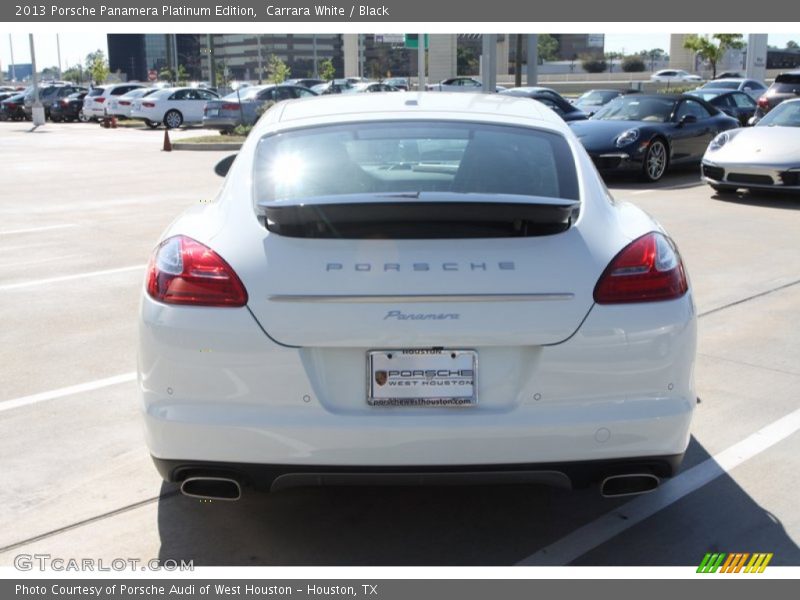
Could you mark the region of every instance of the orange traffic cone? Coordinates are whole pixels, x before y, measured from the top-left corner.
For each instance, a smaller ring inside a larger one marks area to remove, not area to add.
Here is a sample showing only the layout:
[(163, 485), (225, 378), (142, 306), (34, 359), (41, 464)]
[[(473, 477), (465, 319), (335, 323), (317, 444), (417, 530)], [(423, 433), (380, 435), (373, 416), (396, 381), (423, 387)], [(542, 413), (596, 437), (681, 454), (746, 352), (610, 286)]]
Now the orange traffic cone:
[(163, 146), (162, 150), (167, 152), (171, 152), (172, 150), (172, 144), (169, 137), (168, 131), (165, 127), (164, 138)]

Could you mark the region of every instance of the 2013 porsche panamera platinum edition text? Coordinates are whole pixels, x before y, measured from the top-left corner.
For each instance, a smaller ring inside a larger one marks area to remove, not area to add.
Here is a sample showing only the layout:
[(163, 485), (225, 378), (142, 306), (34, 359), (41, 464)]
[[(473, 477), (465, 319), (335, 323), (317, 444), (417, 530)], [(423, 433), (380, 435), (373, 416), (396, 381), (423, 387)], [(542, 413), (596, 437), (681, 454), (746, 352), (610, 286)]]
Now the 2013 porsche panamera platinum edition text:
[(687, 446), (695, 398), (693, 379), (697, 321), (690, 286), (677, 247), (656, 222), (634, 206), (612, 200), (580, 142), (553, 112), (518, 98), (495, 95), (424, 93), (317, 98), (281, 103), (265, 113), (236, 158), (215, 201), (189, 210), (168, 227), (151, 258), (141, 302), (139, 376), (149, 449), (162, 476), (191, 496), (236, 499), (245, 487), (266, 490), (321, 483), (540, 482), (568, 487), (599, 483), (606, 496), (645, 492), (675, 473)]

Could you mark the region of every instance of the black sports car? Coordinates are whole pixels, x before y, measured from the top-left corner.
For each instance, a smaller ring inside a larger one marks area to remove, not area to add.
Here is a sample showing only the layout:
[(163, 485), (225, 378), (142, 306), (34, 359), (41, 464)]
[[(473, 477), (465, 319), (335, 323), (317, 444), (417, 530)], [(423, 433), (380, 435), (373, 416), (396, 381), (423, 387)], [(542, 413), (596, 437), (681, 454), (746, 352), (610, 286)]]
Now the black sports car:
[(734, 90), (710, 88), (703, 87), (687, 93), (700, 98), (713, 106), (718, 108), (728, 115), (737, 119), (741, 126), (747, 126), (750, 119), (754, 116), (757, 104), (749, 95), (743, 92)]
[(610, 102), (588, 120), (568, 123), (600, 171), (615, 171), (619, 170), (638, 171), (644, 180), (653, 182), (660, 179), (671, 165), (699, 163), (710, 141), (720, 132), (738, 127), (739, 122), (699, 98), (690, 95), (638, 94), (620, 97)]
[(519, 87), (501, 91), (500, 93), (504, 95), (521, 96), (536, 100), (546, 105), (559, 115), (564, 121), (568, 122), (588, 119), (590, 115), (574, 105), (570, 103), (559, 94), (550, 88), (538, 87)]

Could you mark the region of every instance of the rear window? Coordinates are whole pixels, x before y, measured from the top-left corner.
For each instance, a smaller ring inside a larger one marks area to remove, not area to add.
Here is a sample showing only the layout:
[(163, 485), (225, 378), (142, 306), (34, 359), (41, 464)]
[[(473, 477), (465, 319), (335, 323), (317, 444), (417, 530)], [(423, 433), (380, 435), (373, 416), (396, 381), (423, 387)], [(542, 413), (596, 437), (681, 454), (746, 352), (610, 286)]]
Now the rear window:
[(777, 76), (771, 88), (774, 91), (781, 93), (789, 93), (800, 94), (800, 74), (782, 74)]
[(258, 144), (255, 171), (256, 202), (275, 201), (359, 194), (375, 195), (402, 194), (404, 198), (426, 192), (445, 192), (459, 194), (538, 196), (578, 200), (579, 196), (573, 156), (565, 139), (560, 134), (536, 129), (462, 122), (443, 123), (397, 121), (314, 127), (265, 136)]
[(88, 92), (88, 96), (93, 97), (101, 96), (104, 93), (105, 89), (103, 88), (93, 88)]

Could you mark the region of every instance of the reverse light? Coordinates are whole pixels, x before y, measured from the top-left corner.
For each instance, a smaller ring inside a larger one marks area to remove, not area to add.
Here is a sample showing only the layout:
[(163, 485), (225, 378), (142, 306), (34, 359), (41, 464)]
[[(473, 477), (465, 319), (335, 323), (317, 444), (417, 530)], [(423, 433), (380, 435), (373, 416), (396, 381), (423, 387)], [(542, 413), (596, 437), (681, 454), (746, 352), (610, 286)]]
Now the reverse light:
[(639, 139), (640, 133), (638, 129), (634, 128), (625, 131), (617, 137), (616, 142), (616, 146), (620, 148), (627, 145), (632, 143)]
[(166, 239), (155, 249), (148, 266), (146, 281), (147, 292), (153, 299), (169, 304), (223, 307), (240, 307), (246, 305), (248, 297), (245, 287), (228, 263), (208, 247), (186, 236), (179, 235)]
[(684, 295), (688, 289), (688, 284), (681, 258), (673, 242), (661, 233), (651, 232), (635, 240), (627, 246), (613, 259), (596, 284), (594, 291), (594, 301), (599, 304), (615, 304), (660, 301), (678, 298)]

